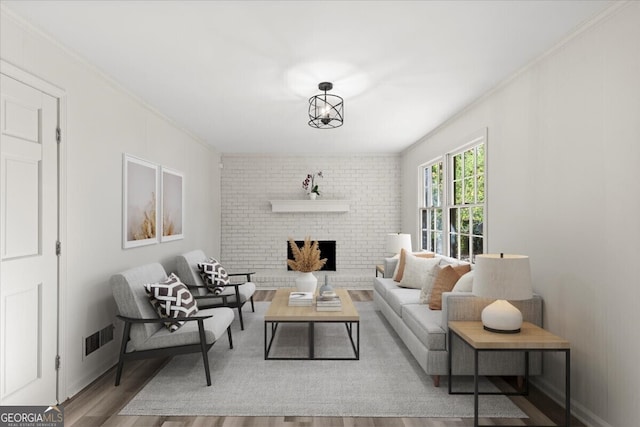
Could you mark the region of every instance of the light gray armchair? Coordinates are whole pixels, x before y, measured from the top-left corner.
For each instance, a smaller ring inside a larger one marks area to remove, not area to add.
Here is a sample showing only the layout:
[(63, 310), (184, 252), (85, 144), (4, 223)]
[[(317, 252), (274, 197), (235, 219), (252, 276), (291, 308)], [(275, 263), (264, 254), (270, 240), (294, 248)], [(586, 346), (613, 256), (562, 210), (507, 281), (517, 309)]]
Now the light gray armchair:
[(232, 283), (226, 286), (222, 293), (215, 295), (211, 292), (202, 279), (197, 264), (209, 259), (202, 250), (195, 250), (177, 256), (176, 261), (177, 274), (185, 284), (191, 288), (196, 298), (199, 307), (226, 307), (237, 308), (240, 322), (241, 330), (244, 330), (244, 325), (242, 311), (242, 307), (247, 301), (251, 302), (252, 311), (255, 312), (253, 296), (257, 287), (251, 280), (251, 276), (254, 272), (244, 273), (233, 273), (227, 274), (231, 277), (246, 276), (246, 282), (240, 283)]
[(230, 308), (216, 308), (199, 310), (194, 316), (173, 318), (170, 320), (186, 322), (177, 330), (171, 333), (165, 326), (166, 318), (161, 318), (152, 306), (144, 286), (146, 284), (158, 283), (167, 279), (167, 275), (161, 264), (154, 263), (130, 269), (112, 276), (111, 281), (113, 293), (119, 313), (117, 317), (125, 322), (115, 385), (119, 385), (125, 360), (133, 360), (145, 358), (168, 356), (198, 352), (202, 353), (207, 383), (210, 387), (211, 382), (208, 358), (208, 351), (218, 339), (224, 335), (226, 329), (230, 348), (233, 348), (232, 336), (230, 326), (235, 316)]

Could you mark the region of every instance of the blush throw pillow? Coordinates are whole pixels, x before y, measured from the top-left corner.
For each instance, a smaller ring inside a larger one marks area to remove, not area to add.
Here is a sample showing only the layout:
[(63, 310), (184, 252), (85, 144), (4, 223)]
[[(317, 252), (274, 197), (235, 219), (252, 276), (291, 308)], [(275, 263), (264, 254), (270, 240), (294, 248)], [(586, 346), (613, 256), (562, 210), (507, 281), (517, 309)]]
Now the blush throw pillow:
[(399, 258), (399, 260), (396, 266), (393, 277), (394, 281), (401, 282), (403, 277), (406, 264), (406, 260), (407, 256), (412, 256), (422, 258), (434, 258), (435, 254), (427, 252), (421, 252), (411, 253), (402, 248)]
[[(195, 299), (185, 284), (173, 273), (167, 279), (159, 283), (145, 284), (144, 287), (149, 297), (150, 302), (160, 317), (170, 319), (181, 317), (190, 317), (198, 312), (197, 304)], [(186, 322), (182, 321), (175, 321), (173, 322), (165, 322), (165, 326), (173, 333), (177, 330)]]
[(440, 270), (434, 282), (433, 288), (428, 300), (429, 308), (432, 310), (442, 310), (442, 292), (451, 292), (455, 285), (460, 278), (462, 273), (466, 270), (470, 270), (470, 266), (462, 266), (454, 267), (447, 265)]
[(408, 253), (406, 257), (406, 262), (402, 279), (398, 285), (401, 287), (417, 289), (421, 289), (427, 281), (432, 271), (438, 264), (439, 259), (433, 258), (425, 258), (414, 256)]
[(226, 286), (230, 283), (228, 274), (222, 265), (214, 258), (209, 258), (208, 260), (197, 264), (200, 271), (200, 274), (205, 284), (215, 296), (223, 292)]

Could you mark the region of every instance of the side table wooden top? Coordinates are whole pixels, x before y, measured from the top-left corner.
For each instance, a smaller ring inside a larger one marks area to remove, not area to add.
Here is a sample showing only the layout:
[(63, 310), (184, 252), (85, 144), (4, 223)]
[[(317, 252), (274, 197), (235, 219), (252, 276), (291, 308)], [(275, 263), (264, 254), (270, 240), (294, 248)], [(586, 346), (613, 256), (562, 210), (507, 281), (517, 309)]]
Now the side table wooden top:
[(512, 334), (503, 334), (485, 331), (481, 321), (452, 321), (448, 323), (448, 327), (461, 337), (471, 346), (476, 349), (511, 349), (532, 350), (555, 349), (559, 350), (564, 349), (570, 349), (570, 344), (567, 340), (553, 334), (529, 322), (524, 322), (520, 333)]

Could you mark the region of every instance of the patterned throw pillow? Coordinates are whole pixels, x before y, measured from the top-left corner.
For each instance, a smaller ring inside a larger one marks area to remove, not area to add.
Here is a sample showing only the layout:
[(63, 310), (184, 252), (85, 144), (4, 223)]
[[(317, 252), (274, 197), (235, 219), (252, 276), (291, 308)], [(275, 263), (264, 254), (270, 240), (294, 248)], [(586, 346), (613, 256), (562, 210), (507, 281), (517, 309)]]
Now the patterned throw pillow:
[[(198, 312), (197, 303), (185, 284), (173, 273), (167, 279), (161, 282), (152, 284), (145, 284), (144, 286), (152, 305), (160, 317), (170, 319), (180, 317), (190, 317)], [(166, 327), (172, 332), (178, 330), (184, 323), (184, 321), (176, 321), (174, 322), (165, 322)]]
[(214, 295), (218, 295), (223, 292), (226, 286), (230, 283), (228, 275), (223, 266), (214, 258), (209, 258), (208, 260), (197, 264), (200, 271), (200, 274), (205, 284), (211, 291)]

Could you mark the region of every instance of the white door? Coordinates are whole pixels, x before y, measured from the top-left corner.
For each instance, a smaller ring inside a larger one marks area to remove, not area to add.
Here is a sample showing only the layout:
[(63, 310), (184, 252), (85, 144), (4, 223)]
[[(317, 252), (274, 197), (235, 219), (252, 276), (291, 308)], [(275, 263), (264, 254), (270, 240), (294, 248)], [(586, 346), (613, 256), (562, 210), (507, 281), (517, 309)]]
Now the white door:
[(0, 75), (0, 331), (0, 405), (50, 405), (56, 403), (56, 374), (58, 295), (57, 275), (58, 271), (56, 249), (58, 221), (57, 154), (56, 133), (58, 118), (57, 99), (5, 75)]

